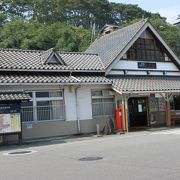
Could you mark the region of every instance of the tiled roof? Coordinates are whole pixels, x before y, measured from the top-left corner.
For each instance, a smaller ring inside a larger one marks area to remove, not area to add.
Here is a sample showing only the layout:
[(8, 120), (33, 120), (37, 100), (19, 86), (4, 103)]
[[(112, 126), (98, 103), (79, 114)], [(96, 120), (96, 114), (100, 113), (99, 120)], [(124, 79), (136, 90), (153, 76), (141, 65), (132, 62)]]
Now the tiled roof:
[(131, 93), (150, 92), (171, 92), (180, 91), (180, 77), (137, 77), (133, 76), (135, 77), (120, 77), (116, 79), (113, 79), (113, 83), (112, 87), (116, 90), (122, 93)]
[(87, 50), (85, 51), (89, 53), (94, 53), (98, 54), (101, 58), (106, 68), (107, 67), (113, 62), (113, 61), (116, 57), (126, 46), (139, 31), (145, 24), (148, 21), (146, 20), (141, 20), (141, 21), (126, 27), (118, 30), (109, 34), (102, 36), (101, 37), (96, 39), (94, 43), (93, 42)]
[(53, 48), (49, 49), (45, 51), (44, 50), (41, 54), (41, 59), (43, 63), (45, 63), (53, 52)]
[(9, 83), (7, 84), (12, 83), (12, 84), (15, 83), (78, 83), (78, 81), (73, 78), (72, 78), (69, 76), (50, 75), (0, 75), (0, 83)]
[(11, 93), (0, 93), (0, 101), (7, 101), (22, 100), (30, 100), (31, 98), (28, 93), (18, 93), (20, 92), (14, 93), (15, 92)]
[(107, 84), (112, 84), (112, 80), (107, 78), (103, 76), (76, 76), (77, 79), (80, 80), (81, 83), (92, 83)]
[(34, 84), (43, 83), (41, 84), (47, 83), (45, 84), (51, 83), (49, 84), (54, 83), (60, 84), (69, 83), (97, 83), (101, 84), (103, 83), (107, 84), (111, 84), (111, 80), (110, 80), (103, 76), (75, 76), (77, 77), (72, 76), (68, 76), (50, 75), (0, 75), (0, 83), (3, 84), (20, 84), (18, 83), (25, 84), (30, 84), (28, 83)]
[(97, 54), (81, 53), (62, 53), (60, 54), (62, 58), (65, 62), (66, 63), (67, 63), (70, 68), (76, 70), (103, 70), (104, 68), (103, 64), (100, 58)]
[(49, 51), (35, 51), (25, 50), (5, 49), (0, 49), (0, 69), (13, 69), (34, 70), (96, 70), (103, 70), (104, 68), (101, 59), (96, 54), (82, 53), (61, 53), (57, 52), (62, 59), (67, 65), (55, 64), (44, 64), (42, 60), (43, 57), (43, 60), (47, 58), (49, 54)]
[[(64, 62), (60, 56), (59, 52), (54, 48), (50, 48), (52, 49), (49, 49), (45, 51), (44, 50), (41, 54), (41, 59), (43, 64), (50, 64), (52, 61), (52, 56), (55, 56), (56, 60), (55, 58), (55, 62), (59, 65), (59, 64), (62, 65), (66, 66), (65, 62)], [(53, 62), (54, 64), (54, 59)]]

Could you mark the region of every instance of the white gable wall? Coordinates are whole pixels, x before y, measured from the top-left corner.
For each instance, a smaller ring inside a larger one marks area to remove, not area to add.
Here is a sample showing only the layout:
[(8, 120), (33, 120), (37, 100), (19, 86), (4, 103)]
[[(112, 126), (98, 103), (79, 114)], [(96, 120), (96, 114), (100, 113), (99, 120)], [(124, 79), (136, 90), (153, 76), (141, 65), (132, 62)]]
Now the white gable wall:
[(157, 68), (155, 69), (148, 69), (138, 68), (137, 63), (138, 62), (143, 62), (143, 61), (125, 60), (120, 60), (112, 69), (109, 73), (111, 75), (122, 75), (124, 74), (124, 70), (127, 70), (126, 74), (131, 75), (147, 75), (147, 71), (150, 71), (150, 75), (163, 75), (163, 71), (166, 71), (166, 75), (180, 75), (180, 72), (176, 65), (172, 62), (158, 62), (148, 61), (148, 63), (156, 63)]
[[(146, 74), (147, 76), (147, 71), (154, 71), (149, 74), (154, 75), (164, 75), (163, 72), (164, 71), (172, 71), (170, 72), (166, 72), (166, 75), (174, 75), (172, 76), (180, 75), (179, 70), (176, 65), (172, 62), (153, 62), (156, 63), (157, 69), (146, 69), (138, 68), (137, 66), (137, 62), (139, 61), (132, 60), (134, 61), (128, 60), (120, 60), (122, 57), (128, 50), (136, 41), (139, 37), (144, 38), (150, 39), (154, 37), (147, 31), (147, 28), (149, 28), (152, 32), (159, 40), (162, 44), (177, 62), (178, 63), (180, 63), (180, 61), (179, 59), (169, 47), (162, 38), (157, 32), (152, 25), (148, 22), (146, 24), (127, 45), (123, 50), (124, 51), (118, 52), (120, 53), (107, 69), (106, 72), (106, 74), (111, 75), (121, 75), (125, 74), (123, 70), (133, 70), (132, 71), (128, 71), (128, 74), (131, 75), (131, 74), (142, 75)], [(145, 61), (145, 63), (148, 63), (150, 61)], [(138, 60), (141, 62), (143, 62), (143, 60)], [(161, 73), (157, 71), (162, 71)], [(136, 70), (136, 74), (135, 72)]]
[[(115, 69), (128, 69), (137, 70), (141, 70), (143, 69), (139, 69), (137, 66), (137, 61), (127, 60), (121, 60), (112, 68)], [(148, 63), (156, 63), (157, 67), (158, 68), (153, 70), (163, 70), (175, 71), (179, 71), (179, 70), (175, 64), (171, 62), (158, 62), (148, 61)], [(144, 69), (147, 70), (151, 70), (153, 69)], [(139, 60), (138, 62), (140, 62)]]

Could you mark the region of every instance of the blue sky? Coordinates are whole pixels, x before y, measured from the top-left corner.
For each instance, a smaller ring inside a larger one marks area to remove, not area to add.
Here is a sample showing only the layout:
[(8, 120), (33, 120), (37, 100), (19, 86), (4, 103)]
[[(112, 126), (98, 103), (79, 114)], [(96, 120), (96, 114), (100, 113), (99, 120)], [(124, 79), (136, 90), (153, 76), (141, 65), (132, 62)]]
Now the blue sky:
[(143, 9), (147, 11), (153, 12), (153, 13), (157, 12), (161, 14), (161, 16), (166, 17), (168, 22), (172, 23), (175, 22), (178, 14), (180, 15), (180, 0), (108, 0), (111, 2), (121, 3), (130, 4), (136, 4)]

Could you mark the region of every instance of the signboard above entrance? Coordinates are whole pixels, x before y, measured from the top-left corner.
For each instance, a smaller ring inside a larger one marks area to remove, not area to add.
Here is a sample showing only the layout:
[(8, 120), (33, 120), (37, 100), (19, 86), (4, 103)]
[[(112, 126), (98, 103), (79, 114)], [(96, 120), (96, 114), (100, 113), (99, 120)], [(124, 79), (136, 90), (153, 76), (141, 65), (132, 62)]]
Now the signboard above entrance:
[(156, 69), (157, 68), (156, 63), (153, 63), (141, 62), (136, 63), (138, 64), (138, 68), (151, 69)]

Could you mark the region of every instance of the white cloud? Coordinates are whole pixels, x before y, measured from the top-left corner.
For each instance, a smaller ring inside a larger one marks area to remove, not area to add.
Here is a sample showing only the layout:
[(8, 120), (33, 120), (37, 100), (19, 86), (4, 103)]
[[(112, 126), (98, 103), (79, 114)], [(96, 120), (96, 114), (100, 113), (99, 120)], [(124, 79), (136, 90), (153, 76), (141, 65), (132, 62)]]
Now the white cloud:
[(178, 16), (179, 14), (180, 16), (180, 6), (170, 6), (172, 7), (163, 8), (159, 10), (160, 15), (167, 18), (167, 21), (170, 23), (175, 23)]

